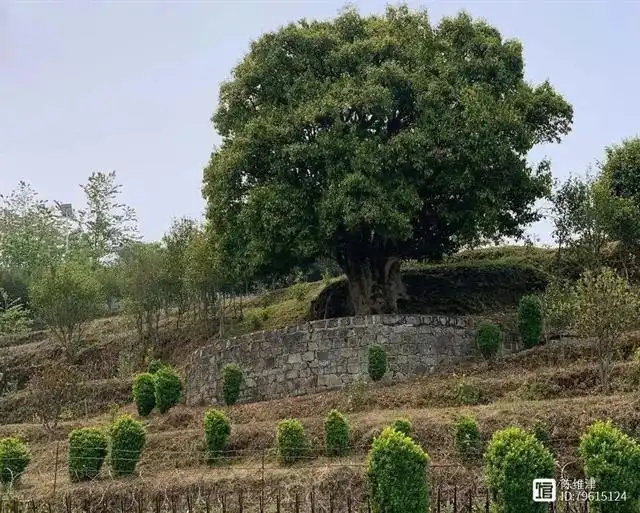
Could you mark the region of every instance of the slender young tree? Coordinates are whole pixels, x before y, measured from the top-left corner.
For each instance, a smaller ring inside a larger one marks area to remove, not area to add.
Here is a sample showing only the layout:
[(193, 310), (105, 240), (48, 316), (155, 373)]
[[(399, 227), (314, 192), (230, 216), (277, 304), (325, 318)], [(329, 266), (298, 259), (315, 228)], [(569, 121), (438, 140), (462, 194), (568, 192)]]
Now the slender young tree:
[(137, 219), (134, 209), (118, 201), (123, 186), (117, 183), (115, 170), (109, 173), (95, 172), (91, 174), (86, 184), (80, 186), (86, 195), (87, 208), (78, 212), (78, 219), (83, 229), (84, 240), (89, 249), (90, 257), (94, 268), (103, 258), (113, 256), (120, 248), (139, 239), (137, 228)]

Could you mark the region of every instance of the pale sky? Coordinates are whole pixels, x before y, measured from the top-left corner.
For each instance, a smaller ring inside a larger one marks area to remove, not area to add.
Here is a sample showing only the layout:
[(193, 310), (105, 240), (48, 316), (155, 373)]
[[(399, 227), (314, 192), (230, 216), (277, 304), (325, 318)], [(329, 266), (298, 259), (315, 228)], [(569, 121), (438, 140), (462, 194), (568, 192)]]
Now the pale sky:
[[(297, 18), (330, 18), (346, 4), (341, 1), (96, 1), (32, 1), (0, 0), (0, 193), (7, 193), (22, 179), (32, 184), (45, 199), (69, 202), (81, 208), (82, 196), (79, 186), (92, 171), (115, 171), (124, 187), (123, 200), (136, 209), (142, 233), (147, 241), (160, 238), (174, 216), (200, 217), (205, 207), (201, 192), (202, 171), (217, 137), (209, 120), (217, 104), (219, 85), (248, 50), (250, 41)], [(523, 41), (528, 80), (539, 82), (547, 78), (573, 104), (575, 111), (574, 129), (562, 144), (534, 150), (532, 158), (551, 157), (555, 177), (561, 178), (580, 173), (603, 156), (604, 147), (640, 133), (640, 1), (464, 1), (408, 2), (411, 7), (428, 7), (434, 21), (463, 9), (497, 26), (505, 36)], [(365, 0), (353, 2), (364, 13), (383, 12), (386, 1)], [(533, 228), (543, 241), (550, 241), (550, 226), (546, 223)]]

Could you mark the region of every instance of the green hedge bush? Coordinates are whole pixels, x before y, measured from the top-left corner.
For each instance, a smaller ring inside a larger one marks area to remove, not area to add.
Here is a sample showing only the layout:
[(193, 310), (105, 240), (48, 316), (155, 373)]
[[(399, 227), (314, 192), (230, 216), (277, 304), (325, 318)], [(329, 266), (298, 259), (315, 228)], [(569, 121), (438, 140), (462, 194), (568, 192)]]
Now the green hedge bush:
[(539, 478), (552, 478), (554, 474), (554, 459), (548, 449), (531, 434), (517, 427), (511, 427), (495, 432), (489, 444), (485, 455), (485, 478), (489, 489), (496, 502), (500, 513), (545, 513), (548, 509), (548, 504), (544, 503), (533, 502), (532, 491), (533, 480)]
[(279, 422), (277, 426), (276, 438), (278, 453), (278, 458), (281, 464), (286, 465), (292, 464), (307, 455), (309, 449), (309, 445), (303, 425), (297, 419), (286, 419)]
[(393, 421), (391, 427), (394, 429), (407, 436), (411, 436), (413, 428), (411, 421), (405, 418), (398, 418)]
[(158, 370), (155, 375), (155, 397), (156, 405), (160, 413), (164, 414), (171, 408), (180, 402), (182, 389), (182, 382), (180, 376), (176, 370), (170, 367), (163, 367)]
[(344, 415), (336, 410), (331, 410), (327, 416), (324, 423), (325, 444), (327, 455), (331, 457), (342, 456), (348, 453), (350, 443), (349, 436), (349, 425)]
[(387, 371), (387, 361), (386, 352), (383, 346), (379, 345), (374, 345), (369, 347), (368, 354), (368, 374), (373, 381), (378, 381), (382, 379)]
[(26, 444), (16, 437), (7, 437), (0, 440), (0, 481), (4, 484), (16, 484), (20, 479), (31, 460), (30, 452)]
[(428, 455), (410, 438), (390, 427), (384, 430), (374, 441), (368, 456), (368, 475), (371, 497), (372, 513), (423, 513), (429, 511), (429, 496), (426, 480), (426, 475), (429, 459)]
[(598, 489), (604, 491), (626, 492), (626, 501), (592, 503), (594, 510), (600, 513), (637, 513), (640, 509), (640, 444), (618, 429), (610, 422), (599, 421), (590, 426), (581, 438), (579, 449), (580, 456), (584, 466), (585, 475), (589, 478), (594, 478)]
[(68, 440), (69, 447), (68, 450), (68, 467), (70, 479), (73, 482), (89, 480), (96, 478), (99, 474), (107, 454), (108, 442), (107, 438), (102, 430), (94, 428), (82, 428), (73, 430), (69, 435)]
[(488, 360), (495, 358), (499, 351), (503, 336), (501, 328), (497, 325), (489, 322), (483, 322), (479, 327), (476, 336), (476, 342), (481, 355)]
[(156, 403), (156, 387), (155, 376), (149, 372), (139, 374), (135, 377), (133, 385), (133, 396), (137, 409), (139, 415), (145, 417), (151, 413), (155, 407)]
[(133, 474), (142, 453), (146, 439), (146, 434), (143, 425), (128, 415), (123, 415), (110, 426), (111, 450), (110, 459), (113, 472), (117, 476), (124, 476)]
[(236, 403), (239, 397), (243, 380), (243, 373), (241, 367), (237, 364), (226, 364), (223, 369), (223, 396), (225, 404), (232, 405)]
[(478, 425), (474, 418), (467, 416), (462, 416), (455, 422), (455, 443), (457, 451), (463, 460), (467, 461), (471, 461), (481, 456), (481, 446), (482, 442)]
[(521, 299), (518, 305), (518, 327), (521, 339), (525, 348), (532, 348), (539, 344), (543, 330), (543, 312), (542, 303), (539, 297), (535, 295), (524, 295)]
[(209, 409), (204, 416), (204, 425), (205, 437), (208, 453), (208, 459), (211, 464), (221, 457), (228, 444), (231, 432), (231, 424), (227, 416), (222, 411), (215, 409)]

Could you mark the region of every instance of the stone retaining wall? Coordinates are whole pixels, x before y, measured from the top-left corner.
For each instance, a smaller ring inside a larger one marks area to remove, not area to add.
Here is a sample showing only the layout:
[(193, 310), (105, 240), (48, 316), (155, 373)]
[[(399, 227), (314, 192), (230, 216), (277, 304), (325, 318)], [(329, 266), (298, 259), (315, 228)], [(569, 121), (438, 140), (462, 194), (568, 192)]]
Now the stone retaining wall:
[(240, 401), (247, 402), (307, 394), (324, 390), (340, 388), (367, 374), (368, 346), (379, 343), (385, 347), (389, 364), (389, 378), (398, 381), (410, 376), (427, 375), (438, 365), (462, 360), (478, 354), (475, 342), (475, 320), (470, 317), (455, 317), (412, 315), (378, 315), (362, 317), (350, 317), (315, 321), (274, 331), (261, 331), (226, 340), (216, 341), (192, 354), (186, 366), (186, 399), (188, 404), (206, 404), (222, 402), (222, 367), (228, 363), (238, 363), (243, 369), (245, 380)]

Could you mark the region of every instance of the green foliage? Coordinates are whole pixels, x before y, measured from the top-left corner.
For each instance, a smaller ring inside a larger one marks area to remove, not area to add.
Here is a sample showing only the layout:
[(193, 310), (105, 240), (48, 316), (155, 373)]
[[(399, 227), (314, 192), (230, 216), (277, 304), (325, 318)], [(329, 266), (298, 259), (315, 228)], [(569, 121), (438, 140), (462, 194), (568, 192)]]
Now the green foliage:
[(148, 416), (153, 410), (156, 404), (156, 383), (154, 375), (150, 373), (141, 373), (135, 377), (133, 385), (133, 397), (137, 408), (138, 414), (144, 417)]
[(563, 331), (570, 327), (574, 312), (573, 303), (575, 298), (571, 289), (568, 285), (556, 279), (550, 282), (544, 292), (541, 299), (543, 318), (544, 331), (548, 337), (552, 331)]
[(169, 231), (162, 237), (165, 248), (164, 269), (164, 281), (163, 285), (166, 301), (175, 306), (176, 310), (176, 327), (179, 328), (182, 318), (192, 303), (195, 295), (189, 284), (187, 277), (187, 272), (189, 253), (189, 247), (192, 241), (197, 234), (197, 224), (193, 219), (185, 218), (173, 219)]
[(231, 405), (235, 404), (239, 397), (243, 380), (243, 373), (241, 367), (237, 364), (226, 364), (223, 369), (223, 397), (226, 405)]
[(552, 478), (554, 470), (554, 460), (551, 454), (533, 435), (515, 427), (511, 427), (495, 432), (489, 444), (485, 456), (485, 477), (487, 485), (497, 504), (499, 513), (543, 513), (547, 511), (547, 504), (532, 502), (532, 483), (535, 478)]
[(478, 425), (474, 418), (467, 416), (462, 416), (456, 420), (455, 427), (455, 442), (456, 448), (462, 459), (466, 461), (471, 461), (480, 456), (481, 446), (482, 442)]
[(165, 305), (164, 289), (165, 285), (164, 265), (166, 253), (163, 247), (157, 243), (137, 243), (129, 246), (121, 253), (119, 263), (122, 275), (124, 296), (124, 310), (133, 320), (141, 343), (141, 351), (146, 353), (147, 343), (158, 333), (160, 316), (162, 309)]
[(392, 423), (391, 427), (397, 431), (398, 431), (406, 436), (411, 436), (413, 429), (412, 423), (409, 419), (403, 418), (397, 418)]
[(571, 177), (555, 192), (552, 199), (553, 203), (554, 237), (562, 251), (578, 262), (583, 268), (596, 269), (601, 265), (602, 251), (607, 240), (607, 229), (610, 206), (610, 195), (605, 184), (589, 175), (584, 179)]
[(386, 352), (383, 346), (379, 345), (371, 345), (368, 350), (368, 374), (373, 381), (378, 381), (382, 379), (388, 370)]
[(535, 295), (526, 295), (520, 301), (518, 307), (518, 325), (520, 336), (525, 348), (531, 348), (539, 344), (541, 337), (543, 328), (542, 305), (540, 298)]
[(8, 293), (5, 289), (0, 287), (0, 336), (7, 335), (21, 335), (29, 332), (33, 323), (30, 317), (30, 311), (23, 306), (20, 298), (11, 299)]
[(121, 203), (118, 198), (121, 193), (122, 186), (117, 183), (115, 170), (107, 173), (103, 172), (93, 172), (89, 177), (86, 184), (81, 186), (86, 198), (87, 208), (78, 212), (76, 217), (83, 228), (82, 239), (94, 266), (101, 262), (104, 258), (112, 256), (121, 248), (139, 239), (135, 211), (130, 207)]
[(31, 460), (30, 452), (26, 444), (16, 437), (7, 437), (0, 440), (0, 481), (4, 484), (15, 484), (23, 474)]
[(146, 439), (146, 435), (143, 425), (128, 415), (123, 415), (112, 424), (110, 428), (111, 448), (110, 460), (112, 470), (116, 476), (124, 476), (133, 474), (142, 453)]
[(327, 416), (324, 423), (325, 441), (325, 445), (328, 456), (333, 457), (346, 455), (349, 449), (350, 440), (349, 439), (349, 425), (344, 415), (336, 410), (331, 410)]
[(547, 447), (550, 440), (550, 435), (549, 430), (545, 422), (541, 420), (537, 420), (534, 424), (532, 430), (533, 435), (542, 443)]
[(257, 308), (249, 312), (247, 316), (250, 327), (254, 330), (259, 330), (263, 327), (265, 322), (270, 318), (270, 312), (268, 308)]
[(293, 298), (300, 302), (304, 301), (310, 289), (309, 283), (294, 283), (290, 288), (290, 292)]
[(619, 503), (594, 503), (595, 511), (602, 513), (616, 512), (625, 513), (637, 512), (640, 507), (640, 444), (616, 428), (609, 422), (598, 421), (587, 429), (581, 438), (579, 449), (586, 477), (595, 479), (598, 490), (608, 490), (620, 492), (626, 492), (627, 500)]
[(101, 296), (100, 284), (95, 275), (91, 270), (81, 265), (71, 262), (48, 268), (33, 283), (30, 289), (30, 294), (35, 314), (46, 322), (54, 335), (62, 344), (70, 356), (75, 356), (89, 321), (95, 317), (99, 311)]
[(524, 80), (522, 46), (514, 40), (504, 40), (498, 30), (463, 13), (432, 26), (426, 13), (399, 6), (380, 16), (362, 16), (350, 8), (333, 20), (296, 23), (260, 37), (220, 90), (220, 101), (212, 121), (223, 142), (212, 155), (204, 176), (204, 194), (208, 203), (207, 214), (224, 258), (230, 262), (245, 261), (255, 274), (286, 273), (296, 265), (329, 253), (349, 274), (353, 307), (358, 315), (380, 310), (394, 310), (401, 291), (396, 258), (439, 257), (467, 244), (521, 233), (521, 227), (539, 218), (534, 202), (549, 192), (552, 179), (547, 161), (532, 169), (524, 157), (535, 144), (558, 141), (571, 127), (573, 108), (546, 82), (537, 87)]
[(153, 359), (149, 361), (147, 368), (147, 372), (151, 374), (155, 374), (161, 369), (167, 367), (167, 364), (158, 359)]
[(290, 465), (303, 458), (308, 454), (309, 444), (303, 425), (297, 419), (286, 419), (279, 422), (277, 426), (276, 436), (276, 440), (278, 452), (278, 458), (281, 464), (286, 465)]
[(620, 145), (614, 145), (606, 148), (606, 158), (602, 166), (602, 178), (611, 193), (610, 206), (607, 226), (610, 237), (614, 240), (621, 242), (625, 248), (631, 254), (637, 246), (637, 242), (640, 237), (640, 186), (638, 178), (640, 174), (640, 137), (635, 137), (624, 140)]
[(429, 496), (426, 481), (426, 475), (429, 459), (428, 455), (410, 438), (392, 428), (386, 428), (374, 441), (368, 456), (368, 475), (371, 493), (372, 512), (377, 513), (421, 513), (429, 511)]
[(604, 269), (596, 274), (587, 272), (577, 284), (575, 289), (574, 320), (573, 328), (579, 336), (593, 339), (594, 351), (598, 358), (599, 364), (600, 377), (605, 393), (608, 392), (612, 367), (619, 350), (619, 343), (624, 335), (637, 321), (640, 300), (637, 294), (632, 290), (628, 281), (620, 277), (611, 269)]
[(102, 430), (94, 428), (81, 428), (73, 430), (69, 435), (68, 440), (69, 445), (68, 454), (68, 468), (71, 481), (75, 482), (95, 479), (99, 474), (107, 453), (108, 441), (106, 436)]
[(172, 407), (180, 402), (182, 389), (182, 382), (179, 373), (174, 369), (170, 367), (163, 367), (156, 372), (155, 377), (155, 403), (160, 413), (164, 414)]
[(455, 390), (455, 398), (458, 405), (478, 405), (482, 400), (482, 396), (481, 392), (473, 383), (463, 377), (457, 382)]
[(65, 243), (64, 228), (60, 217), (54, 207), (39, 198), (37, 192), (26, 182), (20, 181), (17, 187), (7, 195), (2, 197), (2, 205), (0, 205), (0, 246), (2, 250), (0, 254), (0, 268), (9, 270), (13, 273), (29, 278), (33, 277), (40, 270), (50, 265), (56, 265), (60, 263)]
[(227, 447), (231, 431), (231, 424), (227, 416), (222, 411), (215, 409), (209, 409), (204, 416), (204, 423), (205, 439), (209, 456), (209, 461), (212, 462), (219, 458)]
[(476, 337), (476, 342), (483, 357), (488, 360), (493, 359), (499, 351), (502, 340), (502, 332), (499, 326), (495, 324), (487, 322), (483, 322), (478, 329)]

